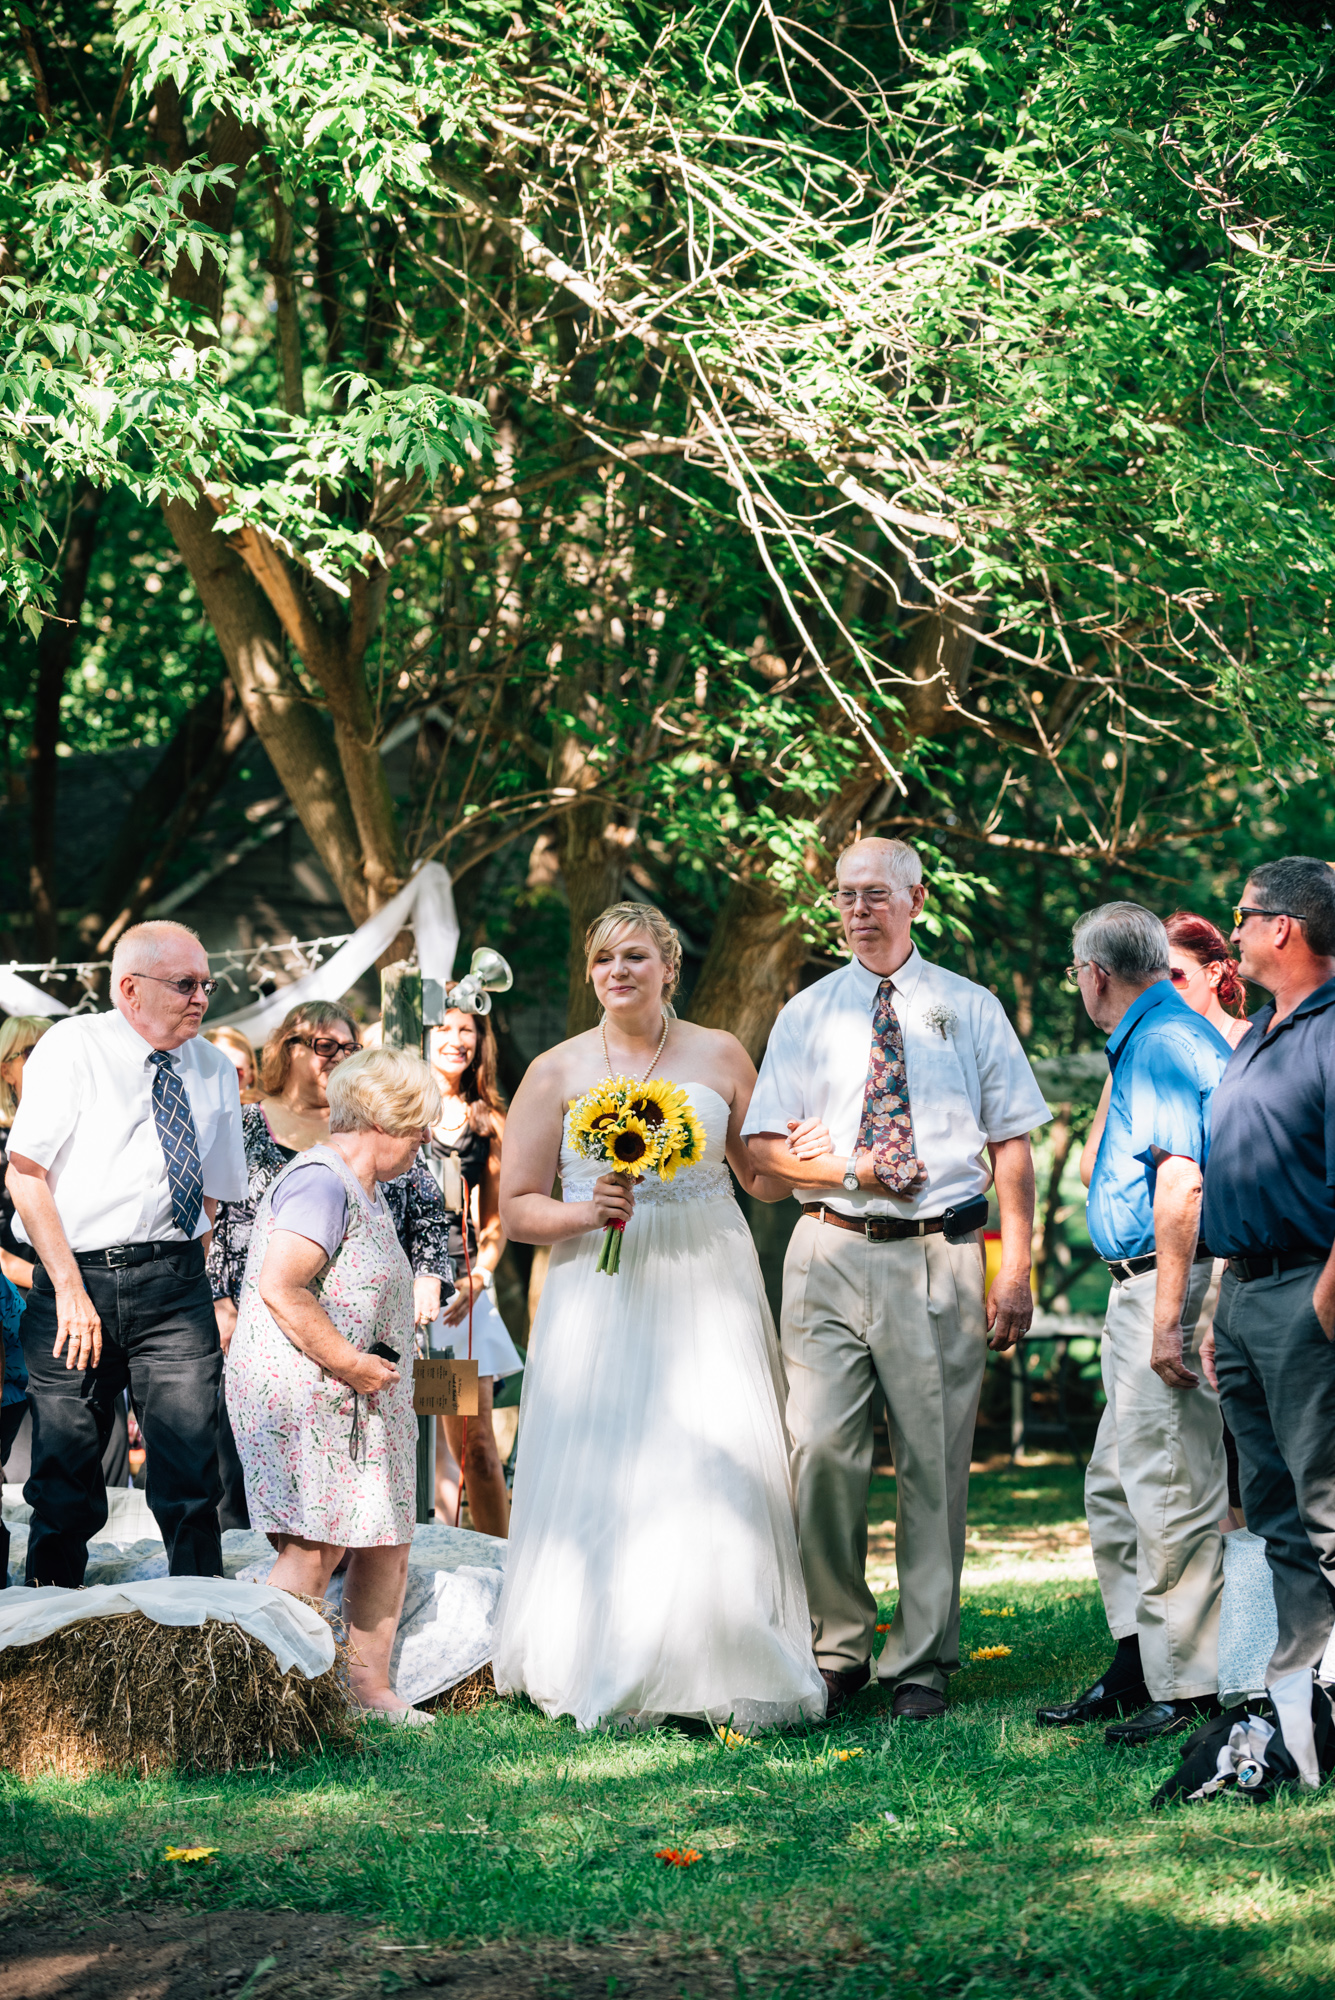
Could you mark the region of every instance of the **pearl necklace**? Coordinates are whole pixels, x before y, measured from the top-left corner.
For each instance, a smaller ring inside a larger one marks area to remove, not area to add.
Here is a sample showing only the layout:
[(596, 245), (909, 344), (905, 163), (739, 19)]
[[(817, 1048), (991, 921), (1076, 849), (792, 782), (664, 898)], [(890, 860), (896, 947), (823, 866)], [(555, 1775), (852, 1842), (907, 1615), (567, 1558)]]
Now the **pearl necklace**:
[[(631, 1079), (641, 1085), (646, 1082), (659, 1061), (668, 1037), (670, 1025), (668, 1015), (663, 1015), (663, 1030), (654, 1057), (641, 1077)], [(614, 1073), (611, 1066), (606, 1034), (606, 1022), (605, 1017), (600, 1026), (600, 1031), (607, 1074), (610, 1078)]]

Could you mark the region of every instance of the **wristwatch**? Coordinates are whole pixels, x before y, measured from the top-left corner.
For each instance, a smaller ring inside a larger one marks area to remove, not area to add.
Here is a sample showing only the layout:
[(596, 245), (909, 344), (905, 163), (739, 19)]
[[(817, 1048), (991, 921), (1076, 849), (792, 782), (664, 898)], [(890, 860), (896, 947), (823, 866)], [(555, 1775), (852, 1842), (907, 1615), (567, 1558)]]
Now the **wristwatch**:
[(842, 1184), (847, 1193), (854, 1194), (858, 1192), (860, 1185), (855, 1157), (849, 1157), (842, 1178)]

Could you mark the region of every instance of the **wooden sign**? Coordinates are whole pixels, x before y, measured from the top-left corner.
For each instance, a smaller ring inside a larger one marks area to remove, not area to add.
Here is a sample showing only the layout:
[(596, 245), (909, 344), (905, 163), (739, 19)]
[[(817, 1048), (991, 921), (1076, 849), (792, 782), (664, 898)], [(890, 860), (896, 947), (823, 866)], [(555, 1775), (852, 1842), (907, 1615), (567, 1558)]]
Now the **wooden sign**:
[(474, 1416), (479, 1413), (477, 1360), (429, 1359), (416, 1358), (413, 1365), (414, 1412), (420, 1416)]

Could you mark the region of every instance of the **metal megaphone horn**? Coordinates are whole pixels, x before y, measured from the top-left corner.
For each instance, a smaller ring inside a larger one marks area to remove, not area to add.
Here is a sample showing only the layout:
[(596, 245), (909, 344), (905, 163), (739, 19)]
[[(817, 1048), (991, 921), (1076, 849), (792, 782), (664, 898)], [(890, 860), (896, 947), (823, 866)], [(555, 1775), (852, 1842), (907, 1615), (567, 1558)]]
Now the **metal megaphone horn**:
[(508, 963), (496, 950), (481, 946), (473, 954), (468, 973), (446, 993), (446, 1007), (484, 1016), (491, 1011), (491, 994), (507, 992), (513, 985), (513, 973)]

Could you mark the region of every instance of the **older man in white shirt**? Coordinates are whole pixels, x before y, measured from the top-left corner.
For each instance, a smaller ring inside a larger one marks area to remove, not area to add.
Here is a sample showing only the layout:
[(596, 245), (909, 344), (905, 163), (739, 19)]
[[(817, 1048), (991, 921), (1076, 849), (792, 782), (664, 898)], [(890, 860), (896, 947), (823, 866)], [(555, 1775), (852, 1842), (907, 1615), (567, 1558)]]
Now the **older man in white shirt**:
[[(851, 962), (788, 1001), (775, 1023), (743, 1129), (758, 1171), (789, 1182), (803, 1208), (786, 1257), (781, 1325), (801, 1548), (817, 1657), (834, 1714), (868, 1681), (877, 1606), (865, 1580), (874, 1385), (886, 1398), (897, 1483), (898, 1607), (878, 1667), (880, 1683), (894, 1687), (894, 1715), (921, 1720), (944, 1713), (947, 1677), (959, 1667), (959, 1603), (970, 1457), (987, 1345), (1005, 1352), (1029, 1330), (1034, 1182), (1029, 1133), (1051, 1115), (1000, 1003), (991, 992), (920, 957), (910, 933), (925, 900), (919, 856), (903, 842), (868, 838), (840, 856), (835, 896)], [(981, 1231), (993, 1180), (1000, 1212), (1003, 1263), (985, 1301)]]
[(172, 1576), (221, 1574), (217, 1440), (221, 1354), (204, 1253), (217, 1201), (243, 1199), (246, 1185), (237, 1073), (228, 1055), (197, 1037), (214, 983), (198, 936), (180, 924), (149, 921), (124, 932), (110, 968), (114, 1012), (71, 1017), (42, 1038), (27, 1060), (22, 1101), (10, 1132), (8, 1185), (17, 1213), (16, 1229), (39, 1257), (22, 1325), (32, 1408), (31, 1472), (23, 1493), (33, 1510), (26, 1568), (28, 1584), (82, 1585), (89, 1541), (105, 1525), (108, 1509), (101, 1464), (117, 1396), (129, 1386), (147, 1450), (147, 1499), (162, 1531)]

